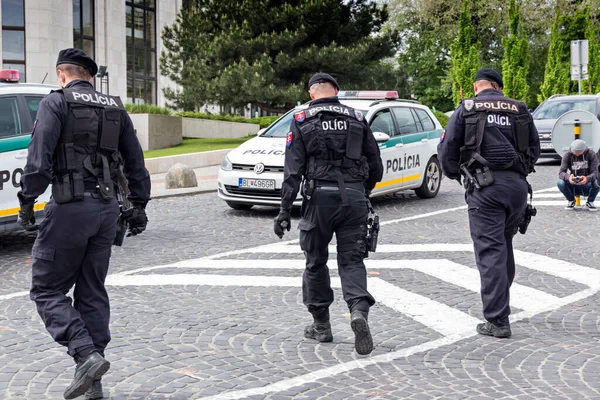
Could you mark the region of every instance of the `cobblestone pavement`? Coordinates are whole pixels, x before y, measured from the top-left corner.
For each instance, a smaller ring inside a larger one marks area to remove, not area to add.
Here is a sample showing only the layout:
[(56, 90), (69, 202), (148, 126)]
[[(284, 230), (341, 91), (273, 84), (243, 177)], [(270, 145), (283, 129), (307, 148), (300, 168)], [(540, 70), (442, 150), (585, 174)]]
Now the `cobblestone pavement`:
[[(461, 186), (445, 179), (438, 197), (425, 201), (405, 192), (373, 201), (383, 223), (379, 251), (368, 258), (369, 287), (378, 302), (371, 310), (370, 323), (376, 347), (370, 356), (362, 357), (354, 354), (348, 311), (341, 297), (333, 247), (330, 267), (336, 299), (330, 310), (335, 341), (323, 345), (303, 338), (303, 327), (311, 320), (300, 299), (303, 261), (294, 229), (281, 242), (272, 234), (272, 220), (278, 210), (261, 206), (246, 212), (231, 210), (213, 194), (157, 199), (148, 206), (150, 222), (147, 232), (114, 249), (108, 281), (112, 307), (111, 327), (113, 339), (106, 353), (113, 366), (103, 381), (109, 399), (291, 399), (600, 399), (600, 314), (598, 307), (600, 284), (597, 238), (598, 214), (583, 209), (567, 212), (555, 187), (558, 162), (542, 162), (531, 180), (538, 209), (527, 234), (515, 237), (517, 276), (512, 291), (513, 338), (502, 340), (475, 335), (475, 323), (482, 318), (478, 282)], [(62, 348), (49, 338), (28, 296), (30, 251), (35, 236), (27, 233), (0, 234), (0, 399), (59, 399), (72, 377), (73, 364)]]

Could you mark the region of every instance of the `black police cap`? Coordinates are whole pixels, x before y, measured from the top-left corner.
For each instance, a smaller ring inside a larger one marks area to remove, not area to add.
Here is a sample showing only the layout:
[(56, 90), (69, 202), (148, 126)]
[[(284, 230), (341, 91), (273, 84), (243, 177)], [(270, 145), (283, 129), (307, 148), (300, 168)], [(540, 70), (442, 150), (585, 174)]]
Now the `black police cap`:
[(482, 68), (476, 73), (475, 77), (475, 81), (481, 80), (485, 80), (489, 81), (494, 82), (500, 86), (502, 89), (503, 87), (503, 81), (501, 76), (498, 72), (493, 69), (489, 68)]
[(98, 67), (94, 60), (87, 55), (86, 53), (79, 49), (73, 48), (68, 48), (60, 51), (59, 53), (56, 66), (58, 67), (61, 64), (71, 64), (80, 66), (88, 70), (93, 78), (98, 71)]
[(339, 91), (340, 89), (338, 84), (336, 80), (330, 75), (326, 73), (317, 73), (311, 77), (308, 84), (309, 88), (313, 85), (317, 83), (322, 83), (326, 82), (330, 83), (335, 86), (335, 88)]

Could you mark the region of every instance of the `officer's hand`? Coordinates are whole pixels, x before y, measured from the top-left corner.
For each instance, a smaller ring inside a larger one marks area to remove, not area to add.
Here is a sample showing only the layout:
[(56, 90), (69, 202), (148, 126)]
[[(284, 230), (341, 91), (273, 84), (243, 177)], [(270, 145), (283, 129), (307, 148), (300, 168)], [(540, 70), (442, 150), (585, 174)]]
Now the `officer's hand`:
[(279, 215), (275, 218), (274, 223), (274, 233), (281, 239), (284, 235), (284, 230), (290, 231), (291, 227), (291, 221), (290, 212), (286, 211), (280, 211)]
[(35, 224), (34, 207), (34, 201), (29, 203), (25, 203), (21, 204), (17, 220), (17, 224), (27, 231), (34, 231), (39, 229), (39, 226)]
[(129, 227), (127, 237), (134, 236), (143, 232), (146, 228), (148, 220), (144, 207), (140, 205), (135, 205), (133, 211), (132, 216), (127, 219)]
[(369, 198), (372, 192), (372, 189), (366, 189), (365, 192), (366, 197)]

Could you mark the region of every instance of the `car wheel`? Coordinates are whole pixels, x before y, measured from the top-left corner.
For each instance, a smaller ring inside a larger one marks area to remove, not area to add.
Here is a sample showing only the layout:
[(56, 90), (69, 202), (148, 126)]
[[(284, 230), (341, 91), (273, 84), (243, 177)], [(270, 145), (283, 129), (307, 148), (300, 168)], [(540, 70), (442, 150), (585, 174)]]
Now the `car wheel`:
[(436, 196), (438, 192), (440, 187), (441, 177), (441, 170), (437, 158), (431, 157), (428, 162), (425, 169), (425, 175), (422, 184), (419, 188), (415, 190), (416, 195), (421, 198), (432, 198)]
[(226, 200), (227, 205), (233, 209), (238, 210), (250, 210), (253, 206), (252, 204), (238, 203), (227, 201)]

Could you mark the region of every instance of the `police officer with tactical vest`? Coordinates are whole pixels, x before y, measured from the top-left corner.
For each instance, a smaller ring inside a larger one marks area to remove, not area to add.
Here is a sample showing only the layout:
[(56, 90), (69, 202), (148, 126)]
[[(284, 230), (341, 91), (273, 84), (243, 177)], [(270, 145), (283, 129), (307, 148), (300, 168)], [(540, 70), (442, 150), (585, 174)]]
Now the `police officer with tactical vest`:
[(531, 189), (526, 180), (540, 154), (539, 138), (530, 113), (524, 103), (505, 97), (502, 92), (503, 82), (499, 73), (489, 68), (483, 68), (476, 73), (474, 85), (475, 98), (463, 100), (450, 119), (438, 146), (438, 153), (444, 176), (460, 181), (464, 178), (471, 236), (474, 243), (475, 258), (481, 279), (481, 292), (485, 322), (477, 325), (476, 330), (479, 334), (503, 338), (511, 337), (509, 319), (509, 290), (515, 275), (515, 265), (512, 240), (518, 229), (523, 234), (534, 210), (526, 201)]
[[(150, 177), (145, 167), (142, 150), (133, 128), (132, 122), (118, 97), (108, 96), (95, 91), (91, 82), (98, 69), (96, 63), (81, 50), (70, 48), (59, 52), (57, 64), (58, 83), (62, 89), (53, 91), (40, 102), (30, 144), (24, 173), (21, 178), (21, 190), (18, 194), (21, 206), (17, 222), (26, 230), (35, 230), (34, 202), (52, 184), (52, 197), (45, 207), (45, 214), (32, 250), (32, 284), (29, 297), (36, 303), (38, 312), (54, 340), (66, 347), (76, 363), (74, 379), (64, 393), (65, 399), (72, 399), (85, 393), (87, 399), (98, 399), (103, 397), (100, 378), (108, 371), (110, 364), (104, 357), (104, 351), (111, 338), (109, 330), (109, 300), (104, 284), (108, 270), (112, 244), (115, 239), (119, 214), (115, 183), (122, 168), (128, 183), (129, 199), (134, 208), (128, 219), (130, 235), (140, 234), (146, 228), (147, 220), (145, 208), (150, 196)], [(67, 294), (74, 285), (73, 304)]]
[(303, 192), (302, 217), (299, 223), (300, 245), (306, 256), (306, 266), (303, 277), (303, 301), (315, 321), (304, 329), (304, 337), (330, 343), (333, 339), (330, 322), (329, 307), (334, 300), (327, 264), (329, 242), (336, 233), (338, 270), (342, 285), (343, 296), (351, 313), (351, 327), (355, 335), (355, 350), (362, 355), (372, 353), (373, 343), (368, 324), (368, 313), (375, 300), (367, 290), (367, 276), (363, 259), (366, 251), (367, 221), (370, 204), (367, 197), (384, 173), (378, 146), (363, 114), (358, 110), (342, 105), (337, 98), (339, 87), (335, 79), (327, 73), (317, 73), (309, 81), (309, 93), (312, 101), (307, 109), (295, 113), (286, 142), (286, 146), (281, 208), (279, 215), (275, 219), (274, 229), (279, 238), (283, 237), (284, 229), (290, 230), (290, 213), (301, 184)]

